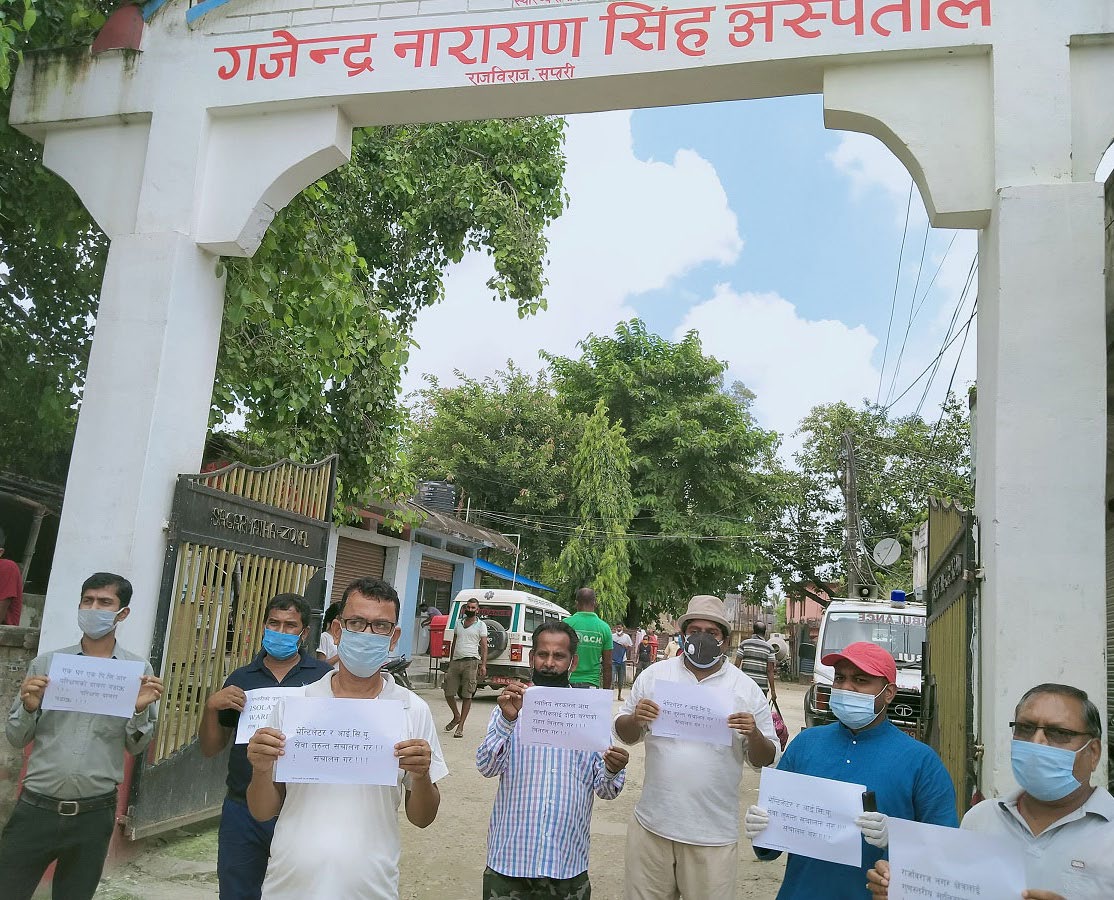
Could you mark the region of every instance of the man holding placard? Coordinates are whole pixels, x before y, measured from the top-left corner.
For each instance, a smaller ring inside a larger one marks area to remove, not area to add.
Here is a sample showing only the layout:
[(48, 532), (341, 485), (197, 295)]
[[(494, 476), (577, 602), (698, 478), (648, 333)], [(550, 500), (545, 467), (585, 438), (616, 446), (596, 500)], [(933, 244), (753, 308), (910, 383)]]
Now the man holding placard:
[[(283, 592), (272, 598), (266, 606), (260, 651), (250, 663), (233, 671), (226, 679), (222, 688), (210, 696), (205, 705), (199, 733), (200, 750), (205, 757), (213, 757), (222, 751), (232, 739), (249, 699), (260, 700), (269, 689), (299, 687), (318, 681), (332, 671), (331, 666), (308, 653), (303, 646), (308, 632), (310, 609), (302, 595)], [(221, 900), (258, 900), (266, 871), (275, 824), (274, 820), (258, 822), (247, 809), (246, 792), (251, 779), (251, 766), (247, 758), (245, 737), (233, 742), (228, 759), (227, 794), (223, 804), (218, 839), (217, 868)]]
[[(322, 710), (317, 723), (297, 728), (263, 727), (248, 742), (247, 756), (253, 771), (246, 798), (252, 815), (261, 822), (278, 816), (262, 896), (266, 900), (302, 900), (319, 897), (370, 900), (397, 900), (400, 850), (398, 807), (402, 804), (409, 822), (423, 828), (434, 822), (441, 798), (436, 783), (447, 774), (428, 704), (380, 672), (399, 639), (399, 599), (393, 587), (381, 579), (361, 578), (348, 585), (341, 599), (339, 669), (303, 690), (306, 699), (296, 705), (302, 718), (318, 703)], [(337, 739), (326, 721), (343, 719), (343, 708), (355, 702), (361, 711)], [(298, 773), (291, 783), (276, 782), (276, 765), (286, 756), (298, 759)], [(382, 724), (397, 721), (396, 743), (376, 746)], [(395, 760), (393, 783), (383, 784), (383, 755)], [(306, 783), (319, 759), (317, 783)], [(344, 753), (360, 757), (345, 765)], [(374, 764), (364, 761), (374, 754)]]
[(52, 896), (66, 900), (88, 900), (96, 892), (116, 820), (117, 788), (124, 776), (125, 754), (139, 755), (151, 740), (156, 720), (154, 705), (164, 689), (148, 661), (123, 649), (116, 641), (115, 628), (128, 616), (132, 587), (128, 579), (109, 573), (96, 573), (83, 582), (77, 620), (83, 636), (78, 644), (38, 656), (32, 662), (8, 717), (6, 735), (15, 748), (33, 744), (19, 800), (0, 837), (0, 872), (5, 900), (29, 900), (50, 863), (56, 863)]
[[(887, 816), (936, 825), (955, 827), (957, 823), (955, 797), (951, 779), (937, 755), (926, 745), (911, 738), (890, 723), (885, 710), (897, 692), (896, 661), (887, 650), (869, 642), (857, 642), (848, 646), (841, 652), (824, 655), (822, 663), (834, 666), (835, 673), (830, 703), (838, 722), (804, 730), (790, 742), (777, 767), (780, 771), (862, 785), (876, 797), (877, 811), (860, 808), (848, 811), (858, 814), (854, 821), (868, 845), (862, 848), (861, 867), (790, 852), (778, 900), (815, 900), (818, 896), (835, 899), (863, 897), (867, 872), (882, 855), (888, 842)], [(748, 839), (759, 842), (770, 821), (769, 810), (754, 804), (747, 811), (744, 824)], [(781, 855), (781, 851), (754, 847), (759, 860), (772, 860)]]
[[(549, 620), (534, 630), (530, 658), (533, 688), (520, 683), (509, 683), (498, 697), (498, 709), (493, 712), (486, 737), (477, 750), (477, 765), (482, 776), (501, 778), (490, 821), (487, 864), (483, 879), (483, 900), (544, 897), (556, 900), (585, 900), (590, 894), (588, 871), (590, 821), (594, 795), (608, 801), (617, 797), (624, 785), (628, 751), (610, 745), (609, 715), (611, 706), (610, 692), (567, 691), (570, 672), (576, 668), (578, 635), (567, 623)], [(523, 731), (524, 700), (542, 692), (570, 696), (547, 711), (548, 736)], [(598, 717), (582, 713), (597, 693), (602, 695)], [(589, 734), (596, 718), (605, 726), (601, 735)]]
[[(1034, 900), (1109, 900), (1114, 897), (1114, 799), (1106, 789), (1091, 784), (1091, 779), (1102, 758), (1102, 726), (1100, 712), (1084, 691), (1064, 684), (1043, 684), (1028, 690), (1016, 707), (1012, 727), (1011, 764), (1020, 789), (1002, 798), (982, 801), (966, 812), (961, 829), (1002, 839), (1021, 857), (1026, 888), (1013, 896)], [(889, 897), (891, 875), (889, 862), (881, 859), (868, 874), (868, 888), (877, 899)], [(942, 877), (954, 873), (946, 860), (936, 860)], [(890, 854), (896, 854), (899, 839), (895, 835)], [(998, 883), (1004, 878), (999, 868)]]
[(744, 762), (756, 770), (776, 761), (778, 748), (769, 705), (756, 683), (728, 662), (724, 655), (730, 630), (723, 602), (714, 596), (694, 596), (678, 622), (682, 636), (682, 655), (655, 663), (638, 676), (615, 722), (616, 733), (627, 745), (646, 740), (645, 784), (627, 832), (625, 883), (626, 900), (675, 900), (679, 893), (688, 899), (734, 897), (737, 870), (739, 794)]

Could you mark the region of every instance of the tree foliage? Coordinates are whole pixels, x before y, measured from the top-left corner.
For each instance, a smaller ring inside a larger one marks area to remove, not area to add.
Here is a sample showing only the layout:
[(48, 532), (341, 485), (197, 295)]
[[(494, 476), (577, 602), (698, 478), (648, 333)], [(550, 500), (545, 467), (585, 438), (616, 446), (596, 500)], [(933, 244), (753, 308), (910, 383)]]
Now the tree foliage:
[[(244, 418), (244, 445), (268, 456), (288, 455), (304, 460), (340, 452), (341, 502), (357, 501), (371, 490), (398, 496), (410, 487), (397, 450), (406, 419), (395, 401), (417, 314), (443, 298), (442, 272), (471, 249), (490, 253), (496, 273), (489, 285), (493, 298), (516, 303), (521, 316), (543, 307), (544, 227), (564, 210), (563, 120), (527, 118), (466, 123), (368, 128), (355, 132), (352, 162), (310, 186), (278, 216), (251, 260), (227, 260), (228, 284), (211, 424)], [(10, 90), (0, 90), (0, 149), (6, 164), (0, 172), (0, 261), (8, 270), (7, 284), (0, 285), (0, 346), (6, 363), (0, 398), (6, 422), (23, 425), (28, 444), (10, 448), (9, 465), (43, 477), (63, 472), (84, 378), (108, 242), (68, 187), (41, 165), (41, 149), (6, 125)], [(89, 43), (113, 4), (60, 0), (14, 28), (9, 4), (0, 20), (0, 56), (11, 61), (23, 49)]]
[(634, 513), (634, 502), (630, 484), (631, 454), (621, 425), (609, 423), (607, 406), (600, 400), (585, 425), (583, 435), (572, 458), (572, 506), (578, 519), (572, 533), (560, 554), (557, 564), (562, 590), (561, 597), (571, 609), (573, 596), (580, 587), (592, 586), (596, 593), (601, 617), (606, 621), (617, 622), (625, 616), (629, 600), (627, 591), (630, 574), (629, 544), (627, 532)]

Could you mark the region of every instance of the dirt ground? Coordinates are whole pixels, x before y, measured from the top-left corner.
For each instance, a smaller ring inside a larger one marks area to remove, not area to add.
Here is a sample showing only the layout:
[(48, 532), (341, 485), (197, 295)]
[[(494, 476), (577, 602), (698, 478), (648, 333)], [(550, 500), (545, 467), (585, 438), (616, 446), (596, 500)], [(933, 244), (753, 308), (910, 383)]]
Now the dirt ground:
[[(494, 705), (494, 694), (487, 693), (477, 698), (463, 740), (446, 735), (442, 745), (451, 776), (441, 782), (442, 801), (437, 821), (426, 830), (416, 829), (403, 820), (400, 895), (405, 900), (469, 900), (477, 895), (486, 856), (487, 825), (497, 783), (481, 777), (474, 766), (474, 754)], [(96, 896), (100, 900), (199, 900), (216, 898), (216, 823), (188, 828), (149, 842), (133, 862), (109, 872)], [(615, 801), (596, 801), (593, 814), (590, 872), (595, 900), (618, 900), (622, 897), (623, 863), (626, 829), (645, 777), (642, 747), (632, 748), (626, 788)], [(771, 900), (779, 887), (784, 862), (757, 863), (745, 839), (741, 841), (736, 900)], [(792, 735), (802, 728), (803, 686), (779, 685), (779, 703)], [(433, 710), (436, 721), (443, 725), (449, 717), (440, 691), (422, 690), (422, 694)], [(748, 772), (744, 777), (740, 799), (740, 812), (757, 797), (758, 776)], [(35, 898), (50, 896), (41, 890)]]

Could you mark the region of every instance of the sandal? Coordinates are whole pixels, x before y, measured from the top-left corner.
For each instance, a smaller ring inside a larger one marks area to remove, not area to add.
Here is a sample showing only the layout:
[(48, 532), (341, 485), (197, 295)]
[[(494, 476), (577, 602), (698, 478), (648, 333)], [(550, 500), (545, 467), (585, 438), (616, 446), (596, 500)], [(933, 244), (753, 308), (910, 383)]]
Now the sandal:
[(446, 725), (444, 729), (445, 732), (451, 732), (458, 724), (458, 720), (454, 718), (451, 722)]
[(457, 729), (453, 735), (454, 738), (463, 738), (464, 734), (461, 728), (457, 728)]

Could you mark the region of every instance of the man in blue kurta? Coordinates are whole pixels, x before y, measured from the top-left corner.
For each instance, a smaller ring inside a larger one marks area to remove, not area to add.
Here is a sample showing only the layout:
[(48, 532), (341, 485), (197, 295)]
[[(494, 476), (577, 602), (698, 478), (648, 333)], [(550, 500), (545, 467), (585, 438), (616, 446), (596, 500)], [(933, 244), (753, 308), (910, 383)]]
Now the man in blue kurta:
[[(896, 693), (896, 663), (888, 651), (872, 643), (860, 642), (823, 657), (822, 662), (835, 668), (831, 707), (839, 721), (830, 725), (806, 729), (790, 742), (778, 765), (779, 770), (864, 785), (876, 795), (877, 812), (865, 812), (856, 821), (864, 836), (861, 868), (790, 854), (777, 900), (858, 900), (869, 897), (866, 874), (885, 853), (888, 842), (886, 816), (944, 826), (957, 827), (955, 795), (951, 779), (935, 752), (897, 729), (887, 718), (886, 709)], [(747, 837), (753, 841), (764, 831), (769, 819), (765, 810), (751, 805), (744, 818)], [(774, 860), (781, 852), (754, 848), (760, 860)]]

